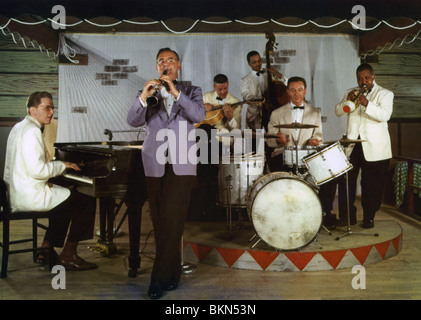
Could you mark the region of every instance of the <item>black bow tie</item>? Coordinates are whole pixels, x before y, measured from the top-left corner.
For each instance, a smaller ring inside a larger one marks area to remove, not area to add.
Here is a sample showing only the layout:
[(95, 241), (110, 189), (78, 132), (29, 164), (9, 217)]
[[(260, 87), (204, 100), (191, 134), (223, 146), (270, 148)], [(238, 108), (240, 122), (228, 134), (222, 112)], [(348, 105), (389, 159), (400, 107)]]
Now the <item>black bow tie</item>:
[(257, 74), (255, 75), (260, 76), (260, 74), (264, 74), (265, 72), (266, 71), (262, 70), (255, 73)]
[(295, 106), (293, 107), (294, 111), (296, 109), (302, 109), (303, 111), (304, 107), (305, 106)]
[(177, 80), (173, 80), (173, 84), (176, 85), (177, 85)]
[(222, 101), (223, 99), (218, 96), (216, 99)]

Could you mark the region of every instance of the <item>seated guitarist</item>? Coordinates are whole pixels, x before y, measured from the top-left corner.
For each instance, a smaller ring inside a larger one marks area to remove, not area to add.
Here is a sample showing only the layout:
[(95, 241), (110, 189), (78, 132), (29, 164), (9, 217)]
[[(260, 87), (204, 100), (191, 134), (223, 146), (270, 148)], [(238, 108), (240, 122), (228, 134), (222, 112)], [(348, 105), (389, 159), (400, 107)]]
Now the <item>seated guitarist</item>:
[[(227, 76), (220, 73), (214, 77), (214, 91), (206, 92), (203, 96), (204, 107), (207, 113), (204, 121), (203, 121), (196, 127), (207, 132), (208, 138), (207, 145), (209, 158), (207, 163), (203, 163), (199, 162), (197, 166), (197, 182), (194, 186), (191, 197), (190, 210), (188, 218), (190, 221), (201, 220), (223, 220), (225, 213), (224, 209), (216, 205), (218, 198), (218, 163), (212, 162), (211, 147), (211, 134), (231, 132), (234, 129), (241, 129), (241, 103), (236, 107), (231, 106), (241, 101), (229, 93), (229, 82)], [(222, 142), (227, 141), (223, 138), (219, 144), (219, 155), (222, 155)], [(217, 132), (211, 130), (217, 128)]]
[(215, 109), (215, 106), (222, 106), (222, 109), (215, 115), (213, 123), (210, 120), (208, 123), (214, 126), (215, 129), (218, 129), (218, 133), (229, 132), (234, 129), (241, 129), (241, 111), (242, 109), (241, 104), (234, 108), (230, 106), (241, 101), (229, 93), (229, 81), (226, 75), (222, 74), (219, 74), (214, 77), (213, 91), (206, 92), (203, 96), (203, 100), (205, 108), (208, 113)]

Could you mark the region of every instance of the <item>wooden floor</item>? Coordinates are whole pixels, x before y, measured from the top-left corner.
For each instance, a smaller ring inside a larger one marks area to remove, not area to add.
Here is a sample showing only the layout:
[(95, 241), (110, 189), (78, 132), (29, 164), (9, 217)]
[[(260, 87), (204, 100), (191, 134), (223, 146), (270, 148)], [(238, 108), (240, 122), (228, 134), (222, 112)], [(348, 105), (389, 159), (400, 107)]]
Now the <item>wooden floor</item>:
[[(403, 247), (399, 254), (386, 260), (365, 266), (365, 289), (353, 289), (352, 282), (354, 277), (361, 274), (353, 274), (351, 269), (304, 272), (275, 272), (233, 269), (213, 266), (198, 263), (195, 273), (184, 275), (178, 289), (164, 294), (161, 300), (202, 300), (206, 301), (219, 300), (334, 300), (372, 300), (395, 299), (414, 300), (421, 299), (421, 222), (408, 217), (388, 205), (383, 205), (376, 217), (376, 221), (393, 220), (400, 224), (403, 230)], [(97, 238), (80, 244), (79, 254), (84, 258), (99, 265), (99, 270), (83, 272), (67, 272), (65, 276), (66, 289), (53, 289), (52, 282), (56, 275), (33, 263), (30, 254), (18, 254), (10, 257), (8, 278), (0, 280), (0, 300), (142, 300), (147, 299), (147, 292), (154, 255), (154, 243), (152, 230), (146, 204), (144, 210), (141, 237), (141, 269), (136, 278), (129, 278), (127, 274), (128, 236), (125, 232), (116, 239), (118, 253), (110, 257), (106, 257), (91, 250), (96, 244)], [(29, 225), (23, 226), (12, 223), (13, 234), (21, 235), (30, 231)], [(126, 222), (123, 226), (123, 232), (127, 229)]]

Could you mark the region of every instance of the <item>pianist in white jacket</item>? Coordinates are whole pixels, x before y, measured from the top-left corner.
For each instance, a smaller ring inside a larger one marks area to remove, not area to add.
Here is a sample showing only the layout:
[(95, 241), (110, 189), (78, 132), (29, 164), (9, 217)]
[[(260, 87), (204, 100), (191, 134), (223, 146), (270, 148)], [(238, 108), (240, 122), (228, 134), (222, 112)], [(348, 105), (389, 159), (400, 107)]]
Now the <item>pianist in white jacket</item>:
[[(49, 227), (44, 239), (42, 246), (47, 246), (51, 243), (55, 247), (64, 247), (55, 264), (61, 264), (70, 270), (85, 270), (97, 268), (96, 265), (85, 261), (77, 255), (77, 246), (80, 241), (92, 239), (96, 206), (95, 198), (83, 195), (75, 190), (70, 190), (61, 186), (50, 184), (48, 179), (61, 175), (66, 169), (81, 170), (76, 164), (62, 161), (55, 161), (47, 162), (44, 142), (41, 131), (45, 125), (50, 123), (54, 113), (54, 106), (51, 93), (46, 92), (33, 92), (27, 100), (28, 115), (13, 127), (9, 135), (7, 142), (4, 173), (4, 179), (8, 188), (10, 205), (13, 211), (50, 211)], [(48, 257), (40, 254), (39, 258), (40, 262), (48, 262)], [(72, 220), (65, 246), (64, 243), (69, 225)]]

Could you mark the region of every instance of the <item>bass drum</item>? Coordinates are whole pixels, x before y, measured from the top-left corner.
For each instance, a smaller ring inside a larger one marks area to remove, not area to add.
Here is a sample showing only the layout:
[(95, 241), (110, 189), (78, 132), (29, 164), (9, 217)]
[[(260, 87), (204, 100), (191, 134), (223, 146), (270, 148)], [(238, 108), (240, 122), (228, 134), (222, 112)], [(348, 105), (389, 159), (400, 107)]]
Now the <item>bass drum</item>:
[(252, 222), (258, 236), (269, 245), (277, 249), (284, 251), (296, 250), (304, 247), (315, 240), (322, 225), (322, 206), (315, 190), (305, 181), (298, 179), (295, 175), (285, 172), (273, 172), (262, 177), (256, 181), (250, 190), (247, 203), (247, 207), (249, 218)]

